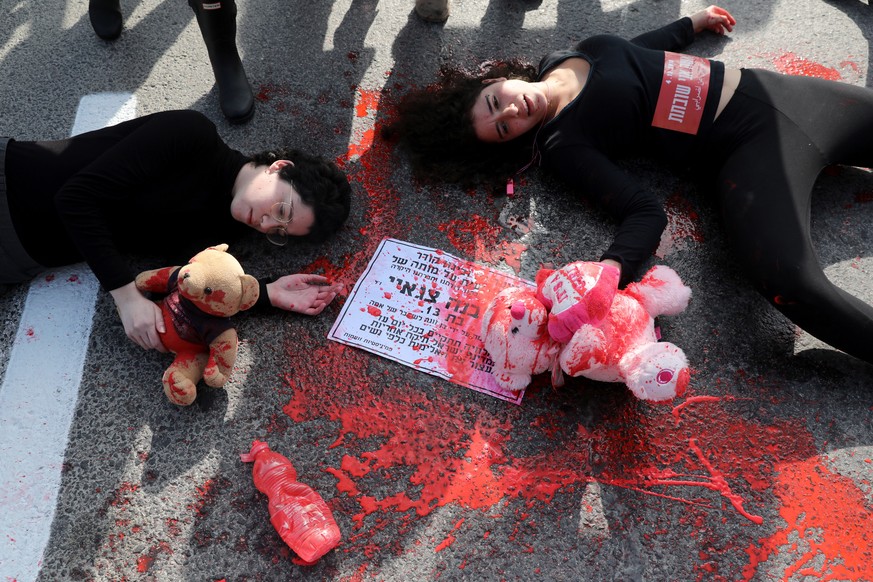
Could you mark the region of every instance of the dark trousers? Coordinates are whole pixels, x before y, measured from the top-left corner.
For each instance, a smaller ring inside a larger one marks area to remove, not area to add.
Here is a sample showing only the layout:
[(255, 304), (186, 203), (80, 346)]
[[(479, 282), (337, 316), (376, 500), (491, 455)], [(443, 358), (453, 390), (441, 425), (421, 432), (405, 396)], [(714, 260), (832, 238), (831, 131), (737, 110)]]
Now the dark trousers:
[(873, 90), (815, 78), (782, 75), (767, 71), (745, 69), (735, 95), (715, 123), (707, 139), (707, 154), (722, 162), (715, 178), (723, 220), (739, 259), (760, 292), (778, 310), (803, 329), (832, 346), (873, 364), (873, 307), (834, 285), (825, 275), (810, 239), (810, 203), (814, 184), (824, 166), (834, 164), (873, 167)]
[(6, 146), (10, 138), (0, 138), (0, 285), (26, 282), (47, 268), (33, 261), (22, 246), (13, 225), (8, 207), (5, 170)]

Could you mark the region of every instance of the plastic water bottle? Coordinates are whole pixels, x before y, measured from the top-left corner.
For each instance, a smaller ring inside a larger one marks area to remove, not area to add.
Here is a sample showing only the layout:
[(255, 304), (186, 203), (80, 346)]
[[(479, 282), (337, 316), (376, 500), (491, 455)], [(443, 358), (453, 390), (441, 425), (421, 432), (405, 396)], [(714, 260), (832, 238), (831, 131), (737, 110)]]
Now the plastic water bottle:
[(266, 443), (255, 440), (249, 453), (240, 455), (242, 462), (253, 462), (253, 479), (257, 489), (268, 496), (271, 522), (285, 543), (306, 563), (314, 563), (338, 544), (341, 538), (341, 534), (330, 510), (320, 495), (309, 487), (297, 481), (296, 471), (290, 461), (282, 455), (272, 451)]

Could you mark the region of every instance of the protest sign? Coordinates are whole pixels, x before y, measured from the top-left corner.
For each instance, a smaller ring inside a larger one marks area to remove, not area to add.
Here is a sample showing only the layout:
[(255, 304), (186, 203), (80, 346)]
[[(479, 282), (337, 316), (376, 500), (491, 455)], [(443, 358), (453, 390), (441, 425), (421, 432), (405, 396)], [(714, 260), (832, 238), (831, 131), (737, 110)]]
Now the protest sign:
[(484, 348), (480, 323), (491, 299), (503, 289), (513, 286), (534, 287), (533, 283), (495, 269), (458, 258), (442, 251), (394, 239), (384, 239), (351, 292), (329, 334), (329, 339), (363, 349), (449, 381), (519, 405), (525, 391), (515, 393), (498, 386), (491, 373), (493, 362)]

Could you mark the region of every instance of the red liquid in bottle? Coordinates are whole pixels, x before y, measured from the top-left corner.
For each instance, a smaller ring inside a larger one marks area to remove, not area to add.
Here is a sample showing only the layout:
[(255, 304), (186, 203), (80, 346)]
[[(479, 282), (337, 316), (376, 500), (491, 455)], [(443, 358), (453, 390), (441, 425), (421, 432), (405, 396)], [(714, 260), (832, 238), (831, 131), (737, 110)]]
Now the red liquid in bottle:
[(268, 496), (269, 502), (268, 506), (272, 524), (283, 540), (304, 562), (314, 563), (338, 544), (341, 538), (341, 534), (330, 510), (320, 495), (309, 487), (296, 481), (296, 470), (286, 457), (270, 450), (268, 444), (255, 440), (249, 454), (240, 454), (243, 462), (254, 462), (253, 479), (257, 489)]

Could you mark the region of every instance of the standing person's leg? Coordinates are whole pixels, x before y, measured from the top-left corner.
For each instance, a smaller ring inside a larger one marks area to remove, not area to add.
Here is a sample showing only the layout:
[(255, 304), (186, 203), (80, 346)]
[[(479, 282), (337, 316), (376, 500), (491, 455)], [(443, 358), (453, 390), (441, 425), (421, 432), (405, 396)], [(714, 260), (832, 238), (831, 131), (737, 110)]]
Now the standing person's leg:
[(242, 123), (248, 121), (254, 113), (254, 97), (239, 56), (236, 44), (236, 22), (237, 8), (234, 0), (209, 1), (197, 0), (189, 0), (189, 4), (194, 11), (203, 38), (207, 48), (208, 54), (218, 87), (220, 104), (223, 113), (230, 123)]
[[(810, 240), (810, 201), (813, 186), (820, 171), (830, 161), (813, 138), (782, 112), (786, 109), (779, 99), (780, 87), (771, 86), (765, 78), (762, 84), (756, 73), (744, 72), (744, 80), (726, 112), (729, 118), (718, 121), (743, 125), (750, 130), (739, 137), (737, 146), (730, 154), (718, 175), (717, 184), (725, 226), (741, 262), (758, 289), (772, 305), (803, 329), (832, 346), (873, 364), (873, 307), (839, 288), (826, 277)], [(730, 119), (739, 110), (757, 110), (745, 120)]]
[(429, 22), (435, 22), (439, 23), (444, 22), (448, 19), (450, 12), (450, 0), (415, 0), (415, 12), (421, 18)]
[(120, 0), (89, 0), (89, 19), (96, 34), (101, 38), (105, 40), (113, 40), (118, 38), (121, 34), (123, 21), (120, 5)]

